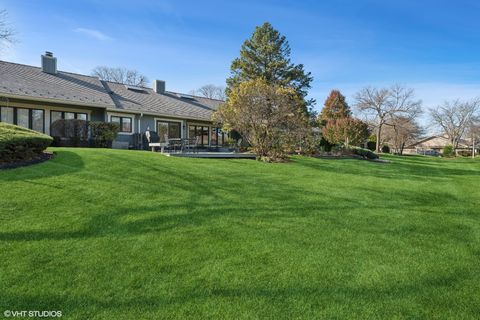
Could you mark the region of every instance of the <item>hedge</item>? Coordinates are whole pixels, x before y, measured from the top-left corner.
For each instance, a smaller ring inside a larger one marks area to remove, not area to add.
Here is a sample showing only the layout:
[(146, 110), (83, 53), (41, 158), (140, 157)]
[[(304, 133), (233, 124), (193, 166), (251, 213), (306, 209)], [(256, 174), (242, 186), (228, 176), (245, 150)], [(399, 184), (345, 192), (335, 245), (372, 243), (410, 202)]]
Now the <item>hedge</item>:
[(6, 163), (33, 159), (42, 154), (45, 149), (51, 144), (53, 140), (50, 136), (28, 129), (14, 125), (0, 122), (0, 162)]
[(378, 159), (379, 157), (378, 155), (371, 151), (372, 150), (356, 147), (350, 147), (350, 150), (355, 154), (367, 159)]

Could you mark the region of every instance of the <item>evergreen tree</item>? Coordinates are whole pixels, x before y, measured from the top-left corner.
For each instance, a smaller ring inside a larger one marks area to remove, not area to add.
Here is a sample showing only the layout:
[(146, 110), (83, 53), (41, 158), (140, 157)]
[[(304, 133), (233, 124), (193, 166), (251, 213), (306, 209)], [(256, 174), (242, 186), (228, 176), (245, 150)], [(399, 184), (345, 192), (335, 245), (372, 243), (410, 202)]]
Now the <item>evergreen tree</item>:
[[(261, 79), (265, 80), (267, 84), (271, 85), (287, 87), (295, 90), (301, 98), (305, 100), (313, 78), (310, 72), (306, 73), (302, 64), (295, 65), (291, 62), (290, 57), (291, 49), (285, 37), (272, 27), (270, 23), (266, 22), (261, 26), (256, 27), (252, 37), (244, 42), (240, 51), (240, 56), (234, 60), (231, 65), (231, 75), (227, 80), (227, 96), (231, 92), (233, 88), (246, 81)], [(314, 100), (305, 101), (305, 107), (313, 105)]]
[(324, 106), (319, 116), (319, 122), (324, 125), (331, 120), (336, 120), (351, 117), (352, 112), (346, 101), (345, 96), (343, 96), (339, 90), (332, 90), (330, 94), (326, 100)]

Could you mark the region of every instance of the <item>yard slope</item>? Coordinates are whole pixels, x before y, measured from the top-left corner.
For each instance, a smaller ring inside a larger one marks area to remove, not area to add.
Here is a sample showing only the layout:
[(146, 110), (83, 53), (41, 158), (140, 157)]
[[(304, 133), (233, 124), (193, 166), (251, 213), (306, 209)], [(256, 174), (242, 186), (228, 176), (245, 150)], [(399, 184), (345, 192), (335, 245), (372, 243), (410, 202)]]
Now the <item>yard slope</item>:
[(0, 171), (0, 310), (61, 310), (66, 319), (239, 318), (443, 318), (476, 318), (480, 313), (480, 190), (478, 186), (480, 162), (467, 159), (450, 160), (422, 157), (388, 157), (391, 163), (381, 164), (355, 160), (327, 160), (298, 157), (286, 164), (269, 164), (248, 160), (223, 160), (172, 158), (149, 152), (58, 148), (54, 160), (29, 167)]

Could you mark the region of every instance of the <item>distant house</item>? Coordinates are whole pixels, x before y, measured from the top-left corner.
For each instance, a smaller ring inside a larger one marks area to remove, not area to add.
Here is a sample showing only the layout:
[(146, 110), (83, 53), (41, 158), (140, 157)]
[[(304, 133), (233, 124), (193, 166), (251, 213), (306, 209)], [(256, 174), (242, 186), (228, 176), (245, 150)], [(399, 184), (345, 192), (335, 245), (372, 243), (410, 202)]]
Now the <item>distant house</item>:
[(178, 138), (197, 137), (202, 146), (220, 146), (225, 143), (226, 135), (211, 123), (211, 115), (223, 101), (166, 91), (165, 81), (154, 80), (152, 88), (127, 86), (123, 84), (100, 80), (96, 77), (60, 71), (57, 70), (57, 60), (50, 51), (41, 56), (42, 68), (32, 66), (0, 61), (0, 121), (14, 124), (45, 133), (50, 134), (50, 124), (59, 119), (77, 119), (113, 122), (120, 124), (120, 131), (113, 146), (120, 147), (132, 147), (139, 138), (148, 129), (166, 134), (169, 139)]
[[(435, 155), (439, 155), (443, 153), (443, 149), (447, 146), (451, 144), (450, 140), (446, 137), (441, 135), (434, 135), (436, 136), (431, 136), (418, 141), (408, 146), (404, 150), (404, 154), (412, 154)], [(461, 139), (458, 145), (457, 152), (472, 152), (472, 146), (470, 141), (463, 139)], [(480, 146), (478, 144), (476, 147), (477, 151), (478, 154)]]

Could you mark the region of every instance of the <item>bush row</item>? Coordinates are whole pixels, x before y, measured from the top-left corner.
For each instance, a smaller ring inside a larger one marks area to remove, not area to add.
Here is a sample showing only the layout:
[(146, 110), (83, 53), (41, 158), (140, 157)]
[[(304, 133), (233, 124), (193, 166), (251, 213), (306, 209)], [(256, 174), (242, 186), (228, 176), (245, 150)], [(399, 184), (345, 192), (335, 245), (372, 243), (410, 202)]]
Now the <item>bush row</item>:
[(372, 150), (356, 147), (350, 147), (350, 149), (353, 153), (362, 157), (366, 159), (378, 159), (379, 157), (378, 155), (371, 151)]

